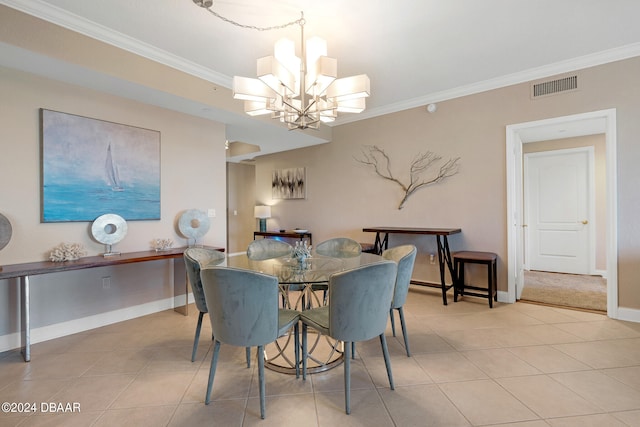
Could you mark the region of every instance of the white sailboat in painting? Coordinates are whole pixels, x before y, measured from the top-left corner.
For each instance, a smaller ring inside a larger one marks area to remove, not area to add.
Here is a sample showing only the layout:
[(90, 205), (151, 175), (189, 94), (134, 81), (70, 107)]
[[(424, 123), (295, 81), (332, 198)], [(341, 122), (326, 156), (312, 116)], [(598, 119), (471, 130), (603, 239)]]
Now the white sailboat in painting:
[(110, 143), (107, 149), (107, 154), (105, 164), (105, 174), (107, 182), (113, 191), (125, 191), (121, 184), (119, 176), (118, 171), (117, 165), (114, 163), (111, 150), (111, 146)]

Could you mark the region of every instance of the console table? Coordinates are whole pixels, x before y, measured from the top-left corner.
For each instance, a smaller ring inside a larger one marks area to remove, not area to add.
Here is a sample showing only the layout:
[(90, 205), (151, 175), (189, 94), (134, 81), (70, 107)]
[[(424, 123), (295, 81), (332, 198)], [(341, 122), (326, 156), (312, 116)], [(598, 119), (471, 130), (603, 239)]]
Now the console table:
[[(175, 310), (187, 316), (188, 296), (188, 280), (186, 280), (186, 271), (182, 260), (185, 247), (158, 251), (153, 250), (127, 253), (105, 257), (101, 256), (95, 256), (83, 257), (75, 261), (56, 262), (44, 261), (0, 266), (0, 280), (18, 278), (20, 282), (22, 352), (25, 362), (31, 361), (30, 343), (30, 291), (29, 280), (30, 276), (100, 267), (169, 259), (174, 259), (174, 302), (177, 302)], [(185, 279), (185, 286), (184, 291), (175, 284)], [(221, 251), (225, 250), (222, 248), (210, 248)]]
[(287, 238), (298, 239), (302, 241), (306, 238), (310, 239), (308, 245), (312, 245), (312, 232), (299, 232), (293, 231), (275, 232), (277, 231), (271, 232), (263, 232), (255, 231), (254, 234), (254, 241), (259, 235), (265, 238), (272, 237), (280, 237)]
[(411, 280), (411, 284), (433, 287), (437, 287), (442, 289), (443, 304), (447, 306), (447, 298), (446, 293), (454, 284), (447, 285), (445, 279), (445, 267), (448, 267), (450, 273), (453, 281), (455, 277), (454, 268), (449, 248), (448, 240), (448, 236), (454, 234), (461, 233), (461, 228), (414, 228), (392, 227), (370, 227), (368, 228), (363, 228), (363, 232), (375, 232), (376, 236), (374, 246), (374, 253), (381, 254), (383, 250), (388, 249), (388, 240), (389, 234), (405, 234), (432, 235), (436, 236), (437, 246), (438, 260), (440, 272), (440, 284), (436, 284), (418, 280)]

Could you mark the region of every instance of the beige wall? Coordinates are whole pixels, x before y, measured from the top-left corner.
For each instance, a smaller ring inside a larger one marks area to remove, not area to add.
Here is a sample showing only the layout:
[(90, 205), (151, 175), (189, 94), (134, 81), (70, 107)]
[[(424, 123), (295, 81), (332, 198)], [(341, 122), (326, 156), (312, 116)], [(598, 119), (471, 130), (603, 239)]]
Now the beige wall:
[(594, 152), (595, 208), (595, 246), (595, 260), (596, 262), (595, 269), (601, 271), (606, 271), (606, 146), (604, 134), (597, 134), (578, 137), (529, 143), (523, 144), (523, 154), (530, 153), (550, 151), (583, 147), (593, 147)]
[[(153, 221), (128, 221), (128, 235), (113, 248), (122, 252), (148, 250), (153, 238), (172, 238), (176, 247), (188, 244), (177, 232), (177, 218), (184, 209), (216, 209), (217, 216), (211, 219), (211, 229), (199, 243), (226, 248), (226, 195), (225, 128), (222, 124), (170, 111), (0, 67), (0, 187), (0, 212), (10, 220), (13, 230), (12, 240), (0, 253), (0, 265), (46, 260), (53, 247), (63, 242), (81, 243), (90, 255), (104, 253), (104, 245), (91, 240), (89, 222), (59, 223), (40, 223), (40, 132), (39, 109), (43, 108), (160, 131), (161, 137), (161, 219)], [(170, 262), (160, 261), (130, 266), (91, 269), (80, 272), (59, 273), (31, 278), (33, 328), (134, 306), (168, 298), (173, 295), (173, 276)], [(0, 280), (0, 351), (2, 351), (2, 335), (18, 332), (19, 315), (17, 295), (17, 280)], [(102, 290), (102, 279), (111, 276), (111, 289)]]
[(43, 108), (160, 131), (161, 137), (161, 221), (136, 221), (129, 224), (127, 237), (116, 246), (119, 251), (146, 250), (152, 238), (172, 238), (176, 246), (186, 244), (186, 240), (178, 234), (174, 223), (182, 210), (194, 208), (201, 209), (216, 208), (221, 212), (212, 221), (210, 232), (204, 237), (203, 243), (226, 247), (226, 194), (224, 186), (212, 186), (211, 182), (226, 183), (226, 164), (224, 154), (224, 125), (138, 103), (7, 69), (0, 68), (0, 84), (2, 112), (0, 116), (0, 144), (4, 151), (0, 159), (0, 210), (13, 224), (13, 237), (9, 245), (0, 252), (1, 263), (6, 264), (47, 259), (49, 250), (63, 241), (82, 243), (91, 256), (105, 250), (103, 245), (93, 241), (87, 231), (88, 223), (40, 223), (40, 132), (39, 109)]
[[(619, 306), (640, 310), (640, 244), (640, 228), (637, 224), (640, 200), (637, 184), (640, 180), (637, 164), (640, 159), (640, 120), (640, 57), (627, 60), (582, 70), (579, 74), (580, 90), (573, 92), (531, 100), (529, 84), (521, 84), (439, 103), (437, 111), (431, 115), (422, 107), (335, 127), (333, 141), (328, 144), (258, 158), (256, 163), (257, 199), (274, 204), (272, 228), (304, 227), (312, 230), (316, 242), (335, 236), (347, 236), (370, 242), (374, 237), (361, 231), (366, 226), (460, 227), (464, 232), (450, 239), (452, 250), (462, 249), (492, 251), (499, 254), (499, 290), (507, 290), (506, 270), (507, 260), (505, 125), (612, 108), (617, 108), (618, 244)], [(420, 190), (412, 196), (402, 210), (397, 209), (402, 193), (397, 185), (379, 178), (369, 169), (354, 161), (363, 145), (377, 145), (389, 154), (395, 174), (405, 181), (412, 156), (429, 149), (445, 158), (461, 157), (459, 173), (443, 182)], [(301, 201), (270, 201), (270, 175), (274, 168), (307, 167), (308, 198)], [(437, 280), (436, 267), (428, 264), (428, 254), (436, 251), (433, 239), (427, 236), (416, 238), (393, 236), (391, 244), (414, 241), (420, 250), (414, 277)]]

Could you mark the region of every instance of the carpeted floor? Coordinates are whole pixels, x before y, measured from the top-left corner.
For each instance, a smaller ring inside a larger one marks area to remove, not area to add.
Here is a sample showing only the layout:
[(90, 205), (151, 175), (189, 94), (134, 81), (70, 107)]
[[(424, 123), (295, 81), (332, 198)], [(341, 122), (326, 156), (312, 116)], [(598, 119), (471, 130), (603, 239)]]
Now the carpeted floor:
[(607, 307), (607, 280), (600, 276), (579, 275), (536, 271), (525, 271), (523, 292), (521, 296), (522, 300), (591, 310), (606, 311)]

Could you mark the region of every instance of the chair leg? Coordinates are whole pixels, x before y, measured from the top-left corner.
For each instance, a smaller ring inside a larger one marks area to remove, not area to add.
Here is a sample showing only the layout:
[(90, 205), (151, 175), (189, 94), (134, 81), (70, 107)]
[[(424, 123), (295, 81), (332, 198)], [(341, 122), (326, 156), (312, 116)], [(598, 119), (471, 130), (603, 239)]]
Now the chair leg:
[(488, 275), (487, 276), (488, 297), (489, 307), (493, 309), (493, 271), (491, 263), (490, 262), (487, 266)]
[(351, 346), (349, 342), (345, 342), (344, 351), (345, 351), (344, 358), (344, 381), (345, 403), (345, 410), (346, 414), (351, 414), (350, 407), (350, 387), (351, 383), (350, 378), (350, 362), (351, 364), (350, 358)]
[(202, 322), (204, 313), (200, 311), (197, 324), (194, 341), (191, 361), (194, 362), (195, 360), (196, 355), (199, 342), (199, 338), (201, 330)]
[(406, 353), (408, 358), (409, 356), (410, 358), (410, 351), (408, 337), (404, 315), (403, 311), (403, 307), (402, 306), (397, 309), (399, 314), (401, 325), (401, 327), (404, 339)]
[(304, 322), (302, 325), (302, 372), (303, 380), (306, 380), (307, 368), (307, 359), (308, 355), (307, 350), (307, 326)]
[(454, 271), (452, 279), (454, 291), (454, 302), (457, 302), (458, 298), (459, 288), (459, 272), (460, 264), (457, 259), (454, 259)]
[(459, 274), (458, 279), (459, 277), (459, 287), (460, 285), (459, 294), (464, 297), (465, 287), (465, 264), (463, 261), (460, 266)]
[(380, 339), (384, 357), (386, 367), (391, 390), (395, 390), (393, 379), (390, 361), (386, 339), (384, 333), (380, 335)]
[(210, 401), (210, 397), (212, 389), (218, 359), (220, 347), (220, 342), (216, 340), (214, 342), (214, 349), (211, 361), (208, 383), (205, 399), (205, 404), (209, 405)]
[(392, 334), (395, 338), (396, 335), (395, 328), (395, 321), (394, 317), (393, 308), (391, 308), (389, 314), (390, 312), (390, 317), (392, 330)]
[(246, 360), (247, 368), (250, 368), (251, 354), (250, 350), (252, 349), (250, 347), (246, 347)]
[(266, 390), (265, 386), (264, 367), (264, 346), (258, 346), (257, 354), (258, 362), (259, 381), (260, 399), (260, 409), (261, 419), (265, 419), (265, 409), (266, 403), (265, 398)]
[(498, 302), (497, 301), (497, 262), (495, 262), (492, 264), (493, 276), (493, 286), (494, 284), (493, 290), (494, 294), (493, 297), (494, 301)]
[(294, 326), (294, 353), (295, 361), (296, 378), (297, 380), (300, 376), (300, 367), (299, 362), (300, 358), (299, 327), (299, 322), (296, 322)]

